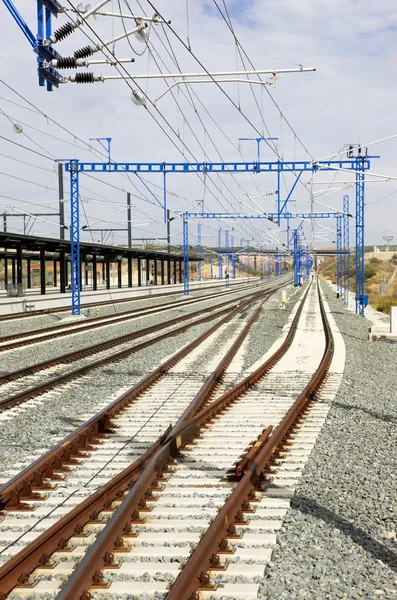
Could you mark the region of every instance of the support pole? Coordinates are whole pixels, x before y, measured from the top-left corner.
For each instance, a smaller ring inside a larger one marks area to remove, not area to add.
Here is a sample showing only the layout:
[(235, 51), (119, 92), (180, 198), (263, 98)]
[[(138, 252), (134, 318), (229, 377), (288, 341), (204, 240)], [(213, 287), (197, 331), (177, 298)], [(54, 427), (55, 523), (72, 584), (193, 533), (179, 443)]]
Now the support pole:
[(344, 194), (343, 201), (343, 210), (344, 214), (343, 221), (343, 239), (344, 257), (343, 255), (344, 263), (343, 274), (344, 302), (345, 306), (349, 307), (350, 297), (350, 252), (349, 229), (349, 196)]
[(213, 259), (211, 255), (210, 257), (210, 278), (212, 281), (213, 277)]
[(183, 215), (183, 257), (184, 269), (183, 271), (184, 295), (187, 296), (189, 295), (189, 285), (188, 262), (188, 222), (187, 218)]
[(295, 230), (293, 238), (294, 244), (294, 287), (297, 287), (299, 284), (299, 267), (298, 260), (299, 262), (298, 249), (298, 232)]
[(138, 283), (138, 287), (141, 287), (142, 285), (142, 271), (141, 258), (142, 257), (138, 256), (137, 261), (137, 273)]
[(58, 180), (59, 202), (59, 217), (60, 235), (60, 239), (63, 240), (65, 239), (65, 229), (64, 224), (65, 226), (64, 207), (64, 189), (63, 168), (63, 164), (58, 162)]
[(154, 272), (154, 284), (157, 285), (158, 283), (157, 265), (157, 258), (154, 258), (153, 264), (154, 264), (153, 268)]
[(201, 223), (198, 223), (197, 227), (198, 245), (197, 244), (198, 252), (198, 263), (197, 267), (198, 275), (198, 281), (202, 281), (202, 264), (201, 260), (202, 256), (201, 239)]
[(5, 213), (3, 215), (3, 231), (6, 232), (7, 232), (7, 217)]
[(92, 289), (95, 291), (97, 291), (97, 255), (94, 253), (92, 257)]
[(165, 276), (164, 259), (162, 258), (160, 259), (161, 271), (161, 285), (164, 285), (165, 281)]
[(355, 250), (356, 254), (355, 292), (356, 313), (364, 317), (365, 309), (364, 269), (364, 180), (365, 158), (360, 156), (356, 158), (356, 246)]
[(149, 285), (150, 277), (150, 272), (149, 274), (150, 268), (150, 263), (149, 258), (146, 257), (145, 261), (146, 271), (146, 279), (145, 284), (146, 286)]
[(174, 259), (173, 262), (173, 283), (176, 284), (177, 284), (177, 274), (176, 259)]
[(26, 261), (27, 275), (27, 288), (30, 289), (31, 289), (32, 285), (31, 284), (31, 259), (29, 258), (28, 257)]
[(118, 261), (117, 261), (118, 279), (118, 288), (121, 289), (122, 287), (122, 261), (120, 260)]
[(45, 252), (45, 248), (41, 247), (43, 248), (40, 248), (40, 282), (41, 294), (45, 295), (46, 291), (46, 269)]
[[(80, 277), (80, 234), (79, 211), (79, 182), (78, 161), (74, 160), (70, 162), (70, 194), (71, 216), (71, 284), (72, 308), (72, 315), (80, 315), (80, 310), (81, 284)], [(110, 284), (109, 272), (108, 274), (109, 284)]]
[[(184, 263), (183, 259), (178, 259), (179, 271), (179, 284), (182, 284), (183, 282), (183, 261)], [(187, 276), (189, 280), (189, 260), (188, 262), (188, 272)]]
[(275, 262), (275, 275), (278, 276), (280, 275), (279, 255), (278, 247), (276, 247)]
[(226, 266), (225, 278), (226, 280), (226, 286), (229, 287), (229, 231), (225, 229), (225, 246)]
[(133, 285), (132, 274), (132, 257), (129, 255), (127, 259), (128, 280), (128, 286), (130, 289)]
[(23, 280), (22, 259), (22, 246), (18, 245), (16, 253), (17, 257), (17, 280), (18, 292), (22, 287)]
[(4, 266), (4, 279), (5, 289), (7, 292), (8, 284), (8, 261), (6, 253), (7, 253), (7, 249), (5, 246), (4, 251), (5, 249)]
[(234, 236), (231, 236), (232, 257), (232, 275), (233, 279), (236, 279), (236, 255), (234, 245)]
[[(127, 194), (127, 226), (128, 244), (128, 248), (131, 249), (132, 244), (131, 223), (131, 196), (129, 192)], [(130, 288), (132, 285), (131, 283), (131, 286), (129, 285)]]
[(54, 287), (57, 287), (57, 262), (54, 258), (53, 263), (53, 283)]
[(247, 240), (247, 269), (248, 283), (250, 283), (250, 274), (251, 270), (250, 265), (250, 256), (251, 244), (251, 240)]
[(169, 209), (167, 209), (166, 214), (167, 233), (167, 251), (169, 255), (170, 253), (170, 247), (171, 249), (170, 240), (170, 213)]
[(268, 250), (267, 255), (267, 259), (268, 264), (267, 267), (267, 271), (268, 279), (270, 279), (271, 275), (271, 262), (270, 253)]
[(222, 243), (221, 237), (222, 231), (220, 228), (218, 231), (218, 277), (220, 281), (223, 277), (223, 269), (221, 249)]
[(110, 288), (110, 257), (108, 256), (106, 256), (105, 261), (105, 270), (106, 276), (105, 274), (106, 284), (106, 289), (109, 290)]
[(240, 239), (240, 246), (239, 263), (239, 278), (243, 277), (242, 276), (242, 266), (243, 268), (242, 259), (243, 241), (243, 239)]
[(259, 249), (260, 253), (260, 280), (262, 280), (264, 275), (264, 273), (263, 248), (261, 245)]
[(337, 261), (337, 296), (340, 298), (342, 294), (342, 229), (341, 216), (336, 216), (336, 229)]

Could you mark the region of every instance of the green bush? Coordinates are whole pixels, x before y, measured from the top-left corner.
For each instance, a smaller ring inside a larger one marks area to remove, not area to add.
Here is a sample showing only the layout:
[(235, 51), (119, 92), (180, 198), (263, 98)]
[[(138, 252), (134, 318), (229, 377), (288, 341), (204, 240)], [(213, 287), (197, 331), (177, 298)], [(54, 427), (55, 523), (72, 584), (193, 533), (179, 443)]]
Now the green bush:
[(391, 257), (390, 261), (393, 265), (397, 265), (397, 254), (393, 254), (392, 259)]
[(375, 257), (373, 257), (369, 259), (369, 263), (372, 264), (381, 264), (382, 261)]
[(364, 280), (366, 281), (374, 276), (377, 272), (377, 271), (376, 267), (370, 264), (366, 264), (364, 268)]
[(388, 297), (383, 297), (378, 300), (378, 302), (376, 306), (376, 310), (383, 312), (387, 314), (390, 314), (390, 307), (393, 306), (397, 306), (397, 299), (387, 298)]

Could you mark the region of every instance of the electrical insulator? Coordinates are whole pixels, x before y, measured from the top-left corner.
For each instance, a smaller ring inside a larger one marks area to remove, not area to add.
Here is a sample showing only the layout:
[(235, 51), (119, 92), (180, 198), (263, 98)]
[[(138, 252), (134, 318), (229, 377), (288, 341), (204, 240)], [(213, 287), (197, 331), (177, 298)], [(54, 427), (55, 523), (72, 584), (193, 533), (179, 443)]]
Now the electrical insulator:
[(77, 50), (74, 52), (74, 56), (76, 59), (85, 58), (92, 55), (94, 53), (94, 49), (89, 46), (87, 46)]
[(95, 75), (94, 73), (76, 73), (70, 77), (70, 80), (79, 84), (86, 83), (92, 83), (96, 82), (103, 81), (103, 77), (99, 75)]
[(60, 69), (68, 69), (77, 67), (77, 59), (74, 57), (64, 57), (66, 58), (61, 58), (56, 60), (56, 65), (53, 65)]
[(66, 23), (59, 28), (55, 31), (54, 32), (51, 37), (51, 41), (54, 43), (60, 41), (70, 35), (74, 30), (73, 24), (71, 23)]

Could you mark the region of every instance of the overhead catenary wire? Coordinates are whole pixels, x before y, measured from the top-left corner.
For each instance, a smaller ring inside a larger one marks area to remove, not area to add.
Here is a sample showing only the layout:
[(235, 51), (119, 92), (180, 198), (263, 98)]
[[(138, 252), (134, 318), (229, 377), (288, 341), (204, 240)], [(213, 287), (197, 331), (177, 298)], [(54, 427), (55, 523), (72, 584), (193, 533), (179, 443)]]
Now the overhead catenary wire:
[[(134, 82), (140, 91), (140, 92), (144, 94), (148, 101), (166, 124), (173, 134), (177, 137), (177, 133), (169, 122), (148, 97), (146, 96), (144, 91), (140, 85)], [(172, 138), (169, 133), (165, 130), (153, 113), (149, 111), (147, 105), (143, 106), (148, 112), (177, 150), (183, 155), (181, 148), (178, 145)], [(101, 52), (107, 57), (106, 51), (110, 53), (110, 51), (103, 42), (102, 38), (97, 33), (89, 23), (85, 23), (96, 38), (101, 42), (102, 46)], [(112, 54), (113, 59), (116, 63), (114, 67), (120, 75), (122, 70), (127, 76), (133, 80), (129, 73), (126, 69), (123, 64), (119, 63)], [(182, 145), (189, 153), (196, 162), (198, 160), (183, 141)], [(123, 79), (133, 93), (134, 91), (128, 79)], [(70, 6), (74, 9), (75, 8), (71, 0), (67, 0)], [(94, 43), (85, 30), (84, 33), (89, 40)], [(73, 20), (68, 14), (69, 19)], [(155, 9), (157, 13), (159, 12)]]

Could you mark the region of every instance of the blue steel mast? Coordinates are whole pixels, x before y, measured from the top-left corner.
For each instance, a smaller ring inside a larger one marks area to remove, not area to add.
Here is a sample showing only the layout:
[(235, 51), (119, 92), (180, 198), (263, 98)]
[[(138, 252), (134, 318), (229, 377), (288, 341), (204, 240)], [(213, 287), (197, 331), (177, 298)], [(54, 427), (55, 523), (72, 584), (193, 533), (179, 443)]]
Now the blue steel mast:
[(355, 298), (356, 314), (364, 315), (364, 310), (367, 303), (367, 297), (364, 293), (364, 206), (364, 196), (365, 158), (359, 155), (356, 159), (356, 262), (355, 285)]
[(344, 194), (343, 201), (343, 210), (344, 214), (343, 223), (343, 228), (344, 268), (344, 280), (343, 284), (344, 290), (344, 305), (349, 306), (350, 278), (350, 252), (349, 229), (349, 196)]
[(342, 215), (338, 215), (336, 218), (336, 244), (337, 258), (336, 265), (337, 267), (336, 271), (337, 277), (337, 293), (340, 298), (342, 294)]

